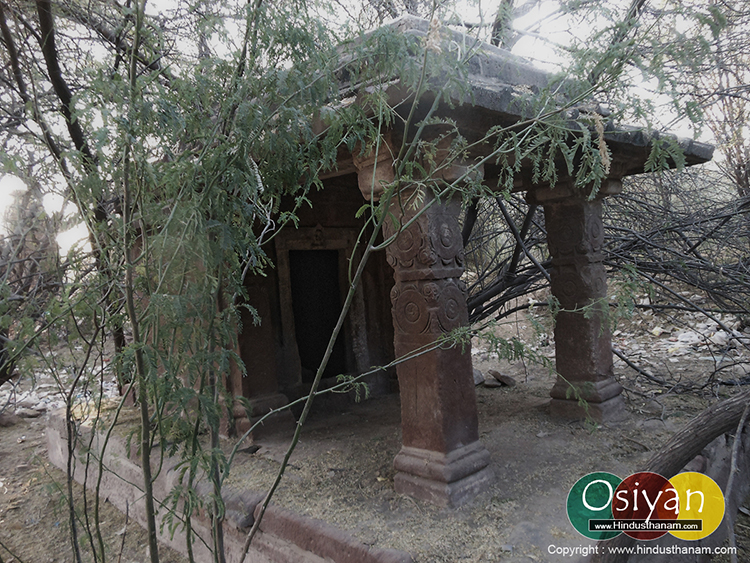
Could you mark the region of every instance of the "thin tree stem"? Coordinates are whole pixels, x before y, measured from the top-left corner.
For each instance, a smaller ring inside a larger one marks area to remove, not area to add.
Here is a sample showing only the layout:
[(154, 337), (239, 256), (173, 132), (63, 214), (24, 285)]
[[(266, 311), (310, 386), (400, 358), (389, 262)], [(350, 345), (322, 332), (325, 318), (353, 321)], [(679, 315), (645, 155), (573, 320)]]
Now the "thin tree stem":
[[(151, 469), (151, 440), (148, 392), (148, 371), (144, 357), (140, 321), (135, 305), (133, 246), (130, 233), (133, 227), (131, 173), (132, 131), (127, 131), (124, 150), (123, 167), (123, 233), (125, 264), (125, 287), (126, 309), (131, 325), (135, 358), (138, 399), (140, 410), (140, 422), (141, 428), (140, 445), (144, 487), (145, 516), (147, 527), (149, 553), (151, 563), (159, 563), (159, 559), (153, 490), (153, 481)], [(135, 99), (137, 92), (137, 52), (140, 39), (140, 29), (145, 2), (136, 5), (136, 21), (132, 51), (130, 59), (130, 88), (129, 113), (133, 114)], [(128, 123), (132, 126), (132, 118)]]

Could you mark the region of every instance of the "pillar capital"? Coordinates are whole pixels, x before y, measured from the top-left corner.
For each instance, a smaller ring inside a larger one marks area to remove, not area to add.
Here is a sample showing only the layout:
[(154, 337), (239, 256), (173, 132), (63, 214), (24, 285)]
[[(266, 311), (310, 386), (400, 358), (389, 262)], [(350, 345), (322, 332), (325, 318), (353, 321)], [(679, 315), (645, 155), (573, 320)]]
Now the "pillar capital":
[[(531, 204), (542, 205), (559, 202), (567, 200), (583, 200), (588, 201), (594, 199), (601, 199), (608, 196), (618, 194), (622, 192), (622, 183), (620, 178), (609, 178), (602, 181), (601, 185), (594, 198), (588, 198), (593, 188), (589, 187), (582, 189), (575, 186), (575, 182), (571, 179), (560, 181), (552, 187), (548, 185), (532, 186), (526, 193), (526, 201)], [(524, 185), (522, 189), (527, 189)]]
[(432, 131), (434, 151), (429, 161), (422, 162), (425, 170), (431, 171), (431, 179), (441, 181), (448, 184), (460, 181), (481, 180), (484, 175), (484, 164), (478, 165), (464, 158), (457, 153), (453, 145), (455, 135), (442, 132), (439, 136), (436, 131)]
[(375, 146), (368, 152), (362, 154), (361, 147), (357, 146), (354, 151), (352, 157), (358, 176), (358, 187), (366, 201), (378, 201), (385, 190), (385, 186), (393, 182), (395, 177), (394, 166), (394, 149), (392, 144), (390, 132), (385, 132), (376, 151)]
[[(386, 131), (382, 136), (377, 151), (374, 147), (364, 154), (358, 145), (353, 152), (352, 160), (358, 175), (358, 187), (366, 201), (378, 201), (387, 186), (395, 180), (395, 156), (398, 152), (394, 146), (390, 131)], [(437, 131), (431, 131), (426, 140), (426, 144), (435, 143), (426, 154), (422, 155), (420, 163), (423, 169), (429, 172), (430, 180), (448, 184), (460, 181), (480, 179), (484, 173), (484, 165), (477, 165), (462, 158), (458, 158), (452, 145), (454, 136), (446, 134), (439, 135)]]

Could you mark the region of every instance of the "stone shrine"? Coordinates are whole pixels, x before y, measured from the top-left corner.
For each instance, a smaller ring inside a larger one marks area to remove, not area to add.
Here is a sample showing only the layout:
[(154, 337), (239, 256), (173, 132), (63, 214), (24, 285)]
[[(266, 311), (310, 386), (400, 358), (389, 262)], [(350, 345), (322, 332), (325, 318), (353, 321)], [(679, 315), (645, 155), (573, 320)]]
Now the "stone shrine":
[[(278, 235), (269, 254), (277, 268), (247, 281), (249, 301), (263, 320), (257, 327), (247, 313), (237, 348), (247, 367), (247, 377), (233, 371), (228, 378), (231, 392), (247, 397), (259, 415), (306, 394), (348, 289), (347, 270), (350, 259), (358, 261), (356, 241), (365, 221), (355, 215), (364, 202), (381, 195), (371, 187), (393, 178), (393, 162), (387, 149), (374, 158), (342, 153), (336, 170), (324, 178), (324, 189), (309, 195), (313, 207), (299, 210), (299, 229), (287, 228)], [(643, 172), (655, 136), (641, 130), (608, 128), (604, 135), (611, 154), (610, 173), (595, 198), (589, 199), (562, 170), (554, 187), (532, 182), (533, 170), (525, 166), (516, 176), (513, 190), (525, 193), (527, 202), (543, 206), (552, 265), (552, 292), (562, 307), (555, 325), (557, 383), (552, 387), (551, 415), (571, 419), (590, 417), (600, 422), (624, 417), (622, 389), (614, 377), (609, 329), (597, 304), (607, 295), (607, 281), (601, 253), (603, 241), (602, 198), (620, 192), (624, 176)], [(385, 254), (377, 252), (369, 262), (325, 374), (328, 385), (339, 374), (359, 374), (433, 343), (448, 331), (468, 323), (466, 299), (459, 279), (464, 271), (459, 200), (449, 199), (432, 204), (420, 217), (401, 230)], [(401, 399), (403, 446), (395, 461), (395, 490), (444, 506), (456, 506), (472, 498), (490, 482), (489, 455), (480, 440), (470, 352), (469, 347), (437, 348), (396, 366), (397, 385), (391, 368), (365, 378), (373, 394), (399, 390)], [(520, 120), (518, 93), (545, 88), (549, 76), (507, 52), (486, 43), (470, 60), (468, 72), (470, 95), (451, 106), (441, 103), (438, 114), (452, 118), (466, 139), (481, 137), (491, 127), (512, 125)], [(688, 165), (710, 161), (713, 147), (691, 141), (680, 142)], [(399, 32), (427, 36), (429, 22), (408, 16), (390, 24)], [(391, 210), (402, 226), (414, 217), (420, 206), (391, 203)], [(443, 170), (440, 180), (449, 183), (463, 177), (464, 163), (454, 162)], [(409, 100), (394, 82), (385, 90), (392, 107)], [(382, 137), (396, 146), (406, 134), (397, 124)], [(490, 185), (496, 185), (498, 168), (488, 165), (479, 171)], [(239, 430), (247, 429), (251, 422), (239, 407), (235, 413)], [(443, 35), (461, 43), (461, 34), (443, 29)], [(395, 233), (392, 222), (386, 222), (386, 237)], [(428, 193), (419, 204), (427, 207), (433, 196)], [(593, 305), (594, 313), (585, 315), (579, 309)], [(400, 196), (406, 199), (415, 188), (406, 188)], [(418, 106), (433, 102), (428, 93)]]

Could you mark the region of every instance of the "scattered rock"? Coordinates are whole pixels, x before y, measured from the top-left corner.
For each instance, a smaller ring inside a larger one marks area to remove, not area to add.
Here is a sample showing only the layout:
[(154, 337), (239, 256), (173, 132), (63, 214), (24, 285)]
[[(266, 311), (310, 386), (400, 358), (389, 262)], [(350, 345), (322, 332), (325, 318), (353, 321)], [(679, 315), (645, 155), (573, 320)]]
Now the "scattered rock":
[(39, 417), (42, 413), (40, 411), (29, 408), (18, 408), (15, 413), (17, 417), (24, 418), (35, 418)]
[(503, 387), (504, 385), (498, 381), (494, 379), (490, 378), (488, 378), (484, 380), (483, 385), (486, 387), (490, 388), (494, 388)]
[(39, 402), (39, 398), (35, 395), (33, 396), (29, 396), (23, 399), (17, 403), (17, 406), (24, 408), (32, 408)]
[(0, 427), (10, 427), (20, 422), (20, 418), (14, 414), (8, 413), (0, 413)]
[(515, 379), (508, 375), (501, 374), (495, 370), (489, 370), (488, 374), (492, 376), (496, 381), (505, 386), (512, 387), (516, 385)]
[(483, 383), (484, 383), (485, 379), (483, 374), (482, 373), (479, 369), (473, 369), (473, 374), (475, 386), (477, 386)]
[(714, 344), (720, 346), (724, 346), (728, 343), (730, 335), (726, 331), (719, 330), (709, 337), (709, 340)]
[(684, 344), (691, 345), (700, 344), (702, 341), (701, 337), (694, 331), (684, 331), (677, 334), (677, 342), (680, 342)]

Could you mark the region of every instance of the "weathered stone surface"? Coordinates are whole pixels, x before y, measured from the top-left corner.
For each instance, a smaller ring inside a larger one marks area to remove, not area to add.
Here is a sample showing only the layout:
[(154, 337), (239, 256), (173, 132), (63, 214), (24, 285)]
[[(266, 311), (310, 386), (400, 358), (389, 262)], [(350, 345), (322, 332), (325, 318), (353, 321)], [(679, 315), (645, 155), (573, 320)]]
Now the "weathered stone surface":
[[(270, 536), (284, 541), (321, 558), (321, 561), (334, 561), (338, 563), (412, 563), (413, 559), (407, 553), (395, 550), (370, 548), (359, 542), (347, 533), (321, 521), (306, 517), (270, 504), (260, 524), (260, 530), (266, 538)], [(255, 519), (260, 515), (261, 506), (257, 505), (254, 514)]]
[(365, 200), (370, 201), (378, 201), (386, 186), (394, 181), (393, 158), (394, 151), (389, 139), (384, 139), (382, 144), (377, 151), (373, 149), (367, 156), (359, 156), (356, 148), (353, 157), (353, 161), (358, 173), (358, 186)]
[(20, 418), (14, 414), (8, 413), (0, 413), (0, 427), (10, 427), (20, 422)]
[[(470, 348), (468, 344), (461, 347), (439, 347), (401, 363), (397, 369), (401, 396), (403, 446), (394, 463), (397, 473), (394, 480), (396, 490), (443, 506), (457, 506), (467, 501), (488, 485), (491, 479), (488, 453), (478, 440), (478, 424)], [(459, 222), (460, 202), (453, 200), (434, 203), (432, 194), (426, 193), (421, 203), (429, 208), (399, 233), (394, 243), (387, 248), (388, 263), (394, 268), (395, 285), (391, 293), (396, 356), (401, 357), (432, 346), (447, 333), (469, 323), (464, 290), (459, 278), (463, 272), (463, 247)], [(415, 218), (420, 206), (393, 203), (391, 211), (402, 225)], [(386, 237), (395, 234), (398, 227), (389, 221), (385, 223)], [(401, 194), (402, 201), (414, 196), (413, 190)]]
[(480, 385), (485, 382), (485, 378), (481, 371), (477, 369), (473, 369), (473, 373), (474, 381), (475, 386)]
[(604, 238), (601, 200), (589, 200), (583, 197), (572, 195), (564, 199), (547, 201), (544, 205), (545, 219), (549, 249), (552, 256), (552, 292), (559, 302), (562, 310), (558, 312), (555, 321), (556, 365), (558, 379), (551, 392), (552, 399), (550, 406), (552, 415), (568, 419), (589, 418), (598, 421), (620, 420), (624, 415), (624, 403), (621, 395), (622, 387), (614, 380), (610, 332), (607, 320), (607, 292), (606, 273), (601, 250)]
[(488, 375), (492, 376), (493, 379), (504, 386), (512, 387), (516, 385), (516, 382), (514, 378), (508, 375), (502, 374), (495, 370), (488, 370)]
[(504, 387), (503, 383), (491, 377), (487, 377), (483, 383), (484, 387), (493, 388), (499, 388)]

